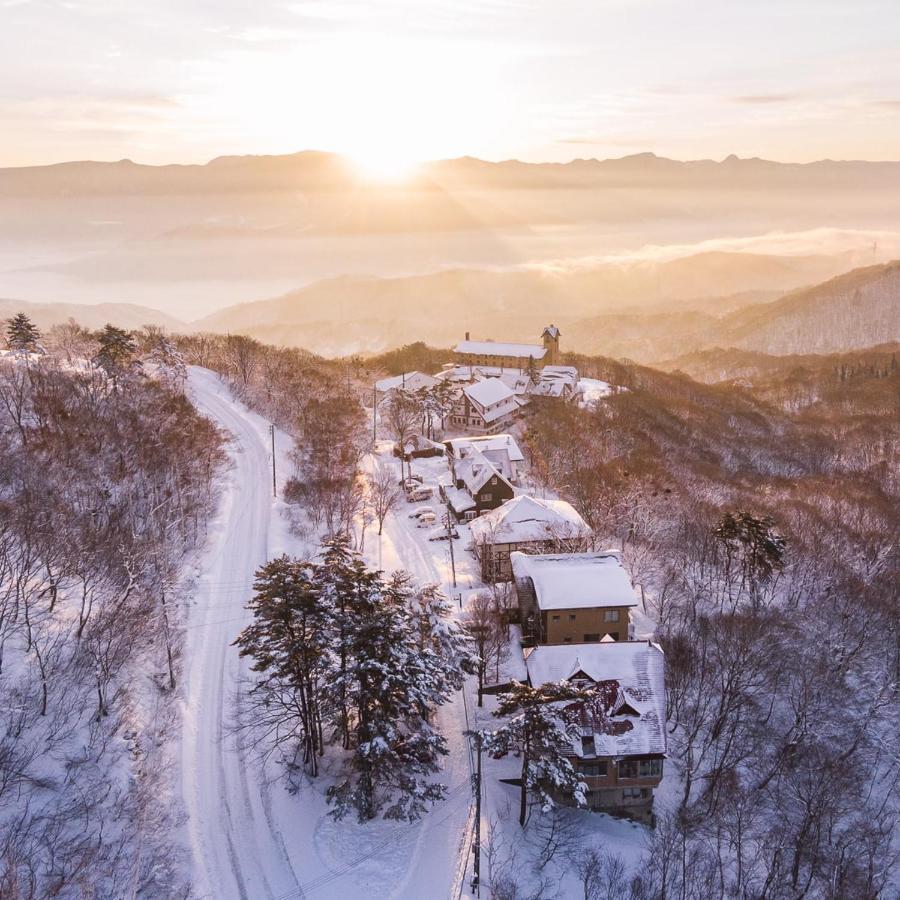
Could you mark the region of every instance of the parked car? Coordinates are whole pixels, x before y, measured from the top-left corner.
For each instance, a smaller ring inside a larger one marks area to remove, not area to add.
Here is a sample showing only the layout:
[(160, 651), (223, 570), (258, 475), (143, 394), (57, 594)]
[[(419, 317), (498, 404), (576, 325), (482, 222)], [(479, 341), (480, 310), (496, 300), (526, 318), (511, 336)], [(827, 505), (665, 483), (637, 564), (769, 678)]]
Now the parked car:
[(421, 506), (408, 515), (411, 518), (418, 518), (426, 514), (432, 515), (436, 515), (435, 510), (430, 506)]
[(417, 519), (417, 527), (421, 528), (433, 526), (437, 523), (437, 516), (432, 512), (424, 514)]
[(449, 532), (447, 528), (442, 526), (434, 529), (428, 536), (428, 541), (438, 541), (447, 540), (451, 538), (455, 539), (459, 537), (458, 531), (453, 527)]
[(422, 485), (424, 480), (422, 476), (413, 474), (405, 478), (402, 482), (404, 489), (408, 491), (413, 490), (417, 487)]
[(419, 502), (431, 499), (434, 495), (434, 488), (426, 485), (421, 485), (407, 492), (407, 500), (410, 502)]

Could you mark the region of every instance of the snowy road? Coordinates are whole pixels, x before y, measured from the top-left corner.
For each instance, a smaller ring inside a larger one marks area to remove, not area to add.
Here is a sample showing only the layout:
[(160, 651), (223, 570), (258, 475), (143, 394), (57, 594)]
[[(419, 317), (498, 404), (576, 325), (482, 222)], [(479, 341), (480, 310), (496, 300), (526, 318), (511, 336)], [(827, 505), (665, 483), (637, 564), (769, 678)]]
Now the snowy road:
[[(361, 826), (352, 821), (336, 823), (327, 815), (321, 783), (293, 795), (287, 792), (276, 768), (263, 773), (249, 748), (242, 746), (231, 732), (238, 686), (246, 667), (231, 644), (250, 616), (244, 608), (250, 596), (254, 570), (273, 554), (304, 551), (289, 534), (278, 503), (271, 498), (271, 461), (267, 422), (233, 400), (214, 373), (192, 367), (189, 380), (191, 398), (199, 409), (231, 434), (231, 469), (224, 484), (218, 515), (212, 523), (199, 579), (191, 601), (186, 635), (181, 768), (182, 799), (187, 813), (186, 836), (193, 863), (194, 894), (199, 898), (261, 900), (413, 898), (448, 898), (457, 874), (459, 852), (469, 810), (469, 764), (465, 738), (466, 712), (461, 696), (438, 713), (450, 750), (441, 775), (450, 795), (420, 822), (408, 825), (378, 821)], [(370, 530), (365, 542), (367, 561), (388, 571), (404, 567), (420, 581), (440, 582), (450, 593), (446, 543), (429, 544), (403, 508), (388, 518), (380, 539)], [(289, 440), (280, 434), (277, 449), (279, 472), (286, 472)], [(461, 586), (469, 583), (469, 560), (458, 559)]]
[(227, 732), (232, 721), (237, 687), (244, 666), (232, 643), (250, 615), (243, 607), (250, 596), (254, 570), (266, 561), (273, 503), (269, 489), (271, 460), (267, 444), (267, 423), (237, 406), (213, 373), (193, 368), (190, 374), (190, 393), (197, 407), (231, 434), (231, 468), (206, 551), (204, 568), (189, 615), (185, 652), (186, 678), (181, 762), (183, 799), (188, 813), (187, 831), (193, 859), (196, 896), (208, 899), (275, 897), (297, 886), (281, 835), (267, 813), (267, 787), (259, 783), (253, 763)]

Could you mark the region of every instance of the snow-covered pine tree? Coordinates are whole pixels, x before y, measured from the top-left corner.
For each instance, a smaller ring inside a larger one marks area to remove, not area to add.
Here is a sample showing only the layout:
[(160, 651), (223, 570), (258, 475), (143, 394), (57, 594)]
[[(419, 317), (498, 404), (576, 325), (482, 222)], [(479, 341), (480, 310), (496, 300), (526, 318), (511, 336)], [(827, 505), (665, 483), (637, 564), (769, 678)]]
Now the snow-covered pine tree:
[(94, 360), (112, 381), (113, 385), (113, 391), (117, 392), (119, 378), (135, 365), (134, 355), (138, 346), (131, 333), (108, 323), (97, 335), (99, 348)]
[(522, 758), (519, 823), (524, 829), (527, 818), (528, 792), (535, 794), (545, 812), (554, 806), (553, 793), (574, 799), (578, 805), (584, 805), (586, 787), (577, 774), (568, 757), (572, 754), (574, 742), (580, 737), (579, 724), (580, 706), (593, 698), (592, 692), (564, 682), (550, 682), (535, 688), (513, 680), (509, 691), (501, 695), (494, 716), (508, 718), (498, 729), (481, 733), (482, 745), (486, 752), (497, 755), (518, 752)]
[(249, 604), (255, 621), (244, 630), (235, 642), (241, 655), (253, 658), (252, 669), (260, 675), (249, 693), (253, 711), (251, 717), (254, 726), (263, 728), (272, 747), (293, 746), (292, 755), (301, 747), (305, 769), (314, 778), (318, 773), (318, 758), (323, 751), (323, 709), (325, 686), (334, 674), (335, 660), (332, 649), (335, 624), (334, 608), (323, 594), (313, 564), (281, 556), (257, 570), (253, 598)]
[(380, 573), (366, 573), (377, 577), (374, 582), (367, 577), (362, 583), (350, 623), (346, 670), (336, 681), (348, 704), (352, 726), (352, 754), (345, 777), (328, 790), (328, 800), (334, 804), (333, 815), (339, 819), (353, 810), (360, 821), (366, 821), (381, 813), (387, 818), (414, 820), (445, 795), (446, 787), (430, 779), (438, 770), (439, 758), (447, 752), (445, 739), (431, 723), (434, 709), (447, 701), (460, 680), (459, 661), (446, 658), (429, 639), (423, 647), (420, 616), (412, 608), (410, 579), (405, 573), (385, 581)]
[(6, 321), (6, 337), (8, 345), (11, 350), (23, 352), (33, 352), (38, 349), (41, 336), (40, 331), (25, 313), (20, 312)]
[(429, 583), (419, 588), (411, 599), (413, 613), (418, 623), (419, 645), (421, 650), (431, 649), (443, 664), (449, 690), (458, 690), (462, 688), (466, 674), (476, 674), (479, 662), (472, 638), (467, 632), (452, 616), (452, 608), (446, 596), (437, 584)]
[(162, 379), (178, 390), (183, 391), (187, 376), (187, 369), (183, 355), (172, 340), (164, 334), (154, 335), (144, 358), (148, 362), (156, 366)]
[(335, 678), (328, 686), (337, 710), (334, 720), (336, 736), (340, 736), (344, 748), (351, 747), (351, 712), (347, 694), (347, 670), (353, 651), (356, 622), (367, 615), (373, 604), (372, 593), (380, 589), (379, 573), (368, 571), (360, 555), (351, 549), (349, 537), (343, 534), (334, 536), (324, 541), (316, 576), (324, 600), (334, 610), (335, 622), (333, 645), (337, 657)]

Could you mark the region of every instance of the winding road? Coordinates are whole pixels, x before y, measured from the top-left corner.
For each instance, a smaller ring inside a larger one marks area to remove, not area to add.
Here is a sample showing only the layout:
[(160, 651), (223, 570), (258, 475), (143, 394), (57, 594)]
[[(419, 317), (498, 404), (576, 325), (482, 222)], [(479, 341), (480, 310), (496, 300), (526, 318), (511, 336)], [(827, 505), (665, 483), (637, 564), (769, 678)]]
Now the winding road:
[[(230, 434), (230, 469), (223, 485), (218, 513), (213, 521), (187, 618), (183, 694), (183, 726), (180, 753), (182, 802), (186, 812), (186, 837), (192, 861), (194, 895), (205, 900), (295, 900), (314, 898), (419, 900), (459, 895), (461, 865), (460, 853), (469, 820), (469, 757), (465, 738), (466, 712), (462, 694), (437, 713), (450, 748), (441, 778), (450, 789), (447, 800), (435, 806), (421, 821), (408, 826), (378, 821), (361, 826), (353, 822), (334, 823), (328, 815), (319, 786), (297, 796), (287, 793), (276, 769), (267, 773), (233, 728), (241, 681), (247, 670), (232, 642), (251, 617), (245, 606), (251, 595), (254, 571), (271, 556), (285, 551), (302, 552), (289, 535), (278, 503), (271, 496), (271, 448), (267, 422), (234, 400), (214, 372), (191, 367), (188, 392), (198, 409)], [(421, 581), (436, 581), (448, 588), (443, 544), (429, 544), (401, 509), (386, 520), (383, 536), (366, 538), (366, 558), (387, 571), (404, 567)], [(276, 450), (280, 471), (287, 471), (288, 437), (280, 434)]]
[(204, 556), (204, 567), (190, 609), (186, 634), (183, 727), (181, 754), (182, 792), (188, 818), (187, 831), (193, 862), (195, 896), (215, 900), (277, 897), (298, 886), (282, 836), (268, 814), (268, 786), (257, 779), (258, 768), (239, 739), (230, 733), (237, 702), (237, 689), (245, 667), (232, 642), (251, 616), (244, 606), (251, 596), (253, 572), (267, 560), (270, 525), (275, 508), (269, 491), (271, 458), (267, 444), (267, 422), (237, 406), (214, 373), (192, 367), (189, 378), (190, 396), (199, 410), (230, 433), (231, 466)]

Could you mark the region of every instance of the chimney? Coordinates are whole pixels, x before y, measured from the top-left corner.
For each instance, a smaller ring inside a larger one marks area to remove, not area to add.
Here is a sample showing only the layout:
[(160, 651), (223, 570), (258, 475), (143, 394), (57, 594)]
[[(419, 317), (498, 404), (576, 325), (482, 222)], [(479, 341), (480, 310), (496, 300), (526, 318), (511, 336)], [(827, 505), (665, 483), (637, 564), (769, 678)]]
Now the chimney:
[(466, 331), (465, 334), (465, 340), (468, 341), (470, 340), (470, 332)]

